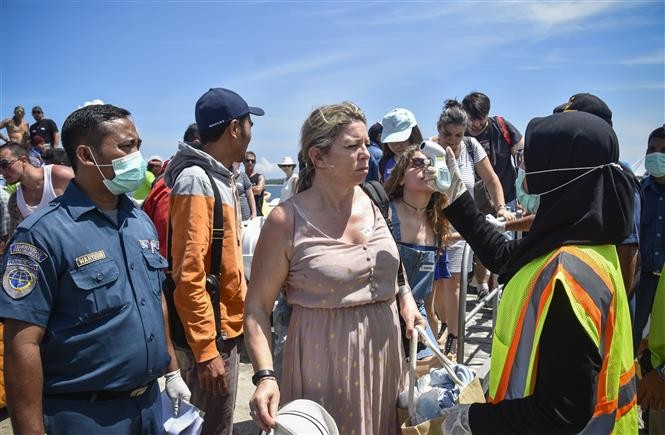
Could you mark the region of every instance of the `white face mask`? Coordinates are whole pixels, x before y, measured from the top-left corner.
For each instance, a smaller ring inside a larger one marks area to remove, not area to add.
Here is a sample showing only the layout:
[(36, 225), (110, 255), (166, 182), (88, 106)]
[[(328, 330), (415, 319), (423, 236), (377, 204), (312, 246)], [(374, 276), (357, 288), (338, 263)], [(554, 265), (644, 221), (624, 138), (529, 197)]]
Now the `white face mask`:
[[(97, 163), (92, 150), (90, 150), (91, 156), (103, 179), (103, 183), (108, 190), (116, 196), (125, 193), (131, 192), (139, 188), (144, 180), (147, 168), (147, 164), (139, 151), (134, 152), (112, 160), (111, 164), (101, 165)], [(100, 167), (113, 167), (116, 176), (111, 180), (107, 179), (101, 171)]]
[[(616, 163), (610, 163), (592, 167), (561, 168), (527, 172), (520, 168), (518, 171), (518, 177), (516, 181), (516, 187), (518, 194), (518, 201), (529, 213), (535, 213), (539, 206), (541, 197), (557, 190), (561, 189), (598, 169), (608, 166), (614, 166), (622, 170), (621, 166)], [(542, 174), (551, 172), (574, 171), (580, 171), (585, 170), (587, 171), (574, 178), (566, 182), (547, 191), (535, 194), (525, 192), (522, 185), (526, 175), (531, 175)]]

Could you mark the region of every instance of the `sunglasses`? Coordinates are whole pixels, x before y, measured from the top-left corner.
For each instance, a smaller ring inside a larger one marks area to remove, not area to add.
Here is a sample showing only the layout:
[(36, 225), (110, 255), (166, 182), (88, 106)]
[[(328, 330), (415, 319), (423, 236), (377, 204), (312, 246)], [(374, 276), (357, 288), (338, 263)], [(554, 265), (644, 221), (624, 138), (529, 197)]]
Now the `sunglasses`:
[(6, 160), (0, 160), (0, 170), (5, 170), (9, 168), (12, 165), (20, 159), (15, 159), (10, 161)]
[(424, 167), (429, 164), (429, 159), (416, 157), (417, 158), (412, 158), (410, 162), (410, 166), (413, 168), (419, 169)]
[(248, 163), (254, 163), (257, 161), (254, 159), (245, 159), (245, 161), (243, 162)]
[(32, 114), (41, 114), (44, 112), (38, 111), (33, 111)]

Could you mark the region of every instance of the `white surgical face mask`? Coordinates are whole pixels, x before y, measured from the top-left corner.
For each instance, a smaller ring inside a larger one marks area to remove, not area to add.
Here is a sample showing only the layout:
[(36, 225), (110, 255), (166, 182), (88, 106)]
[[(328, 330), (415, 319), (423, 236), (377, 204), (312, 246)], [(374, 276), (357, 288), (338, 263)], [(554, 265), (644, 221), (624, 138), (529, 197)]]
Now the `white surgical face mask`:
[[(103, 183), (108, 190), (115, 195), (131, 192), (139, 188), (144, 181), (147, 168), (147, 164), (139, 151), (134, 152), (112, 160), (111, 164), (98, 165), (91, 149), (90, 150), (91, 156), (103, 179)], [(111, 180), (107, 179), (101, 171), (100, 167), (113, 167), (116, 176)]]
[[(520, 168), (518, 170), (518, 176), (516, 181), (517, 197), (518, 201), (525, 209), (528, 213), (536, 213), (542, 196), (551, 193), (564, 187), (572, 183), (596, 170), (604, 167), (610, 165), (614, 166), (622, 170), (621, 166), (615, 163), (610, 163), (592, 167), (561, 168), (527, 172)], [(587, 171), (574, 178), (566, 182), (547, 191), (536, 194), (532, 193), (528, 193), (524, 191), (523, 184), (526, 175), (531, 175), (542, 174), (550, 172), (575, 171), (580, 171), (585, 170)]]

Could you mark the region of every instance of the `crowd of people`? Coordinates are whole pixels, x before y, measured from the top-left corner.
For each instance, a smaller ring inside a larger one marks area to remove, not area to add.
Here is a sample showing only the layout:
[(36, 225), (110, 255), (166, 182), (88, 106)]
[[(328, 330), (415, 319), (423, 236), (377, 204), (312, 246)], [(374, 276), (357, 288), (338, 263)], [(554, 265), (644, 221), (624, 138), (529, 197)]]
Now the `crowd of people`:
[[(251, 416), (264, 431), (275, 427), (278, 407), (294, 399), (312, 399), (328, 411), (343, 434), (398, 434), (397, 398), (408, 382), (404, 346), (417, 324), (452, 358), (456, 355), (462, 258), (467, 243), (474, 251), (473, 281), (480, 300), (489, 293), (491, 271), (503, 287), (493, 338), (487, 403), (455, 406), (445, 410), (445, 433), (637, 433), (639, 404), (651, 434), (665, 429), (665, 280), (660, 280), (665, 262), (665, 125), (647, 135), (646, 173), (640, 180), (621, 162), (610, 108), (594, 94), (579, 94), (529, 123), (524, 135), (503, 116), (490, 116), (490, 98), (476, 91), (459, 100), (444, 100), (433, 137), (424, 135), (412, 111), (397, 106), (370, 127), (362, 110), (350, 101), (315, 108), (303, 123), (297, 161), (285, 156), (277, 165), (286, 176), (277, 206), (266, 206), (266, 177), (256, 171), (257, 154), (249, 150), (254, 118), (265, 114), (231, 90), (214, 87), (195, 103), (195, 123), (188, 126), (174, 156), (142, 158), (141, 139), (127, 110), (108, 104), (86, 106), (70, 114), (59, 131), (38, 105), (31, 110), (36, 123), (28, 127), (21, 105), (1, 124), (0, 172), (6, 184), (0, 191), (3, 259), (0, 316), (4, 320), (5, 378), (8, 410), (16, 433), (162, 433), (162, 407), (157, 379), (165, 376), (165, 390), (176, 416), (184, 400), (205, 411), (203, 434), (231, 434), (237, 390), (240, 351), (245, 345), (254, 368)], [(243, 268), (243, 221), (263, 221), (249, 280)], [(426, 147), (442, 147), (451, 184), (441, 187)], [(367, 184), (386, 191), (385, 205), (366, 193)], [(421, 347), (417, 359), (430, 360), (433, 352)], [(513, 239), (514, 230), (525, 231), (525, 237)]]

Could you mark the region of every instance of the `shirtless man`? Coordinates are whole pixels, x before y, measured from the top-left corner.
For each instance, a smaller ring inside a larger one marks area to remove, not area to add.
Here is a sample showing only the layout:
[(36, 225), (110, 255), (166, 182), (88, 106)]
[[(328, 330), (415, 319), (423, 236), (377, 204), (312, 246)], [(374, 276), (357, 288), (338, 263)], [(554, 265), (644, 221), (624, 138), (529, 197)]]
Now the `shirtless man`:
[[(27, 140), (29, 136), (29, 124), (24, 120), (25, 110), (22, 106), (16, 106), (14, 110), (14, 115), (12, 118), (8, 118), (0, 122), (0, 137), (5, 142), (16, 142), (23, 146), (27, 146)], [(6, 128), (8, 135), (7, 137), (1, 132), (2, 128)]]
[(27, 150), (16, 142), (9, 142), (0, 146), (0, 175), (3, 175), (8, 184), (21, 183), (9, 200), (8, 207), (10, 218), (9, 236), (11, 236), (20, 222), (38, 209), (44, 207), (53, 199), (63, 194), (74, 174), (70, 167), (59, 165), (48, 165), (41, 167), (35, 167), (30, 162)]

